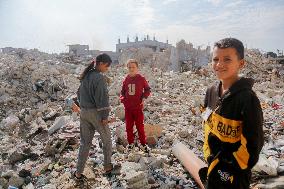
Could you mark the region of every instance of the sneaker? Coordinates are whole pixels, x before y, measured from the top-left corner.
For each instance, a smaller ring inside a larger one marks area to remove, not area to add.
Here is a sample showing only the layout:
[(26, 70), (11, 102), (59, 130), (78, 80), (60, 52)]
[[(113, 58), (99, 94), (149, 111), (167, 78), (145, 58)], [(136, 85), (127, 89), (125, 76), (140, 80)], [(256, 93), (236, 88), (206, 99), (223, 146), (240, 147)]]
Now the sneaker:
[(133, 144), (128, 144), (126, 147), (126, 152), (130, 153), (130, 152), (134, 151), (135, 147), (136, 146), (132, 143)]
[(140, 146), (140, 150), (144, 152), (145, 153), (149, 154), (151, 149), (149, 147), (147, 144), (142, 145)]

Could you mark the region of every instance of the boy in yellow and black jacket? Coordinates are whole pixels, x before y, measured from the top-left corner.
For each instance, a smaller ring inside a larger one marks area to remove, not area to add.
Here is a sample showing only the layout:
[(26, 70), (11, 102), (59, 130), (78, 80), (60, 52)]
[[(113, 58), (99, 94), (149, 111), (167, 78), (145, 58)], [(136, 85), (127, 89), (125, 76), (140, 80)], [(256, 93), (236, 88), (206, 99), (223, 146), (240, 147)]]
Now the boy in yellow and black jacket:
[(238, 75), (239, 70), (244, 66), (244, 47), (241, 41), (233, 38), (225, 38), (214, 44), (212, 63), (214, 72), (219, 80), (219, 82), (207, 89), (204, 105), (206, 109), (203, 113), (205, 136), (204, 143), (204, 157), (208, 164), (207, 179), (206, 189), (248, 189), (249, 185), (252, 167), (257, 163), (263, 144), (263, 115), (259, 100), (252, 89), (253, 84), (253, 80), (249, 78), (240, 78)]

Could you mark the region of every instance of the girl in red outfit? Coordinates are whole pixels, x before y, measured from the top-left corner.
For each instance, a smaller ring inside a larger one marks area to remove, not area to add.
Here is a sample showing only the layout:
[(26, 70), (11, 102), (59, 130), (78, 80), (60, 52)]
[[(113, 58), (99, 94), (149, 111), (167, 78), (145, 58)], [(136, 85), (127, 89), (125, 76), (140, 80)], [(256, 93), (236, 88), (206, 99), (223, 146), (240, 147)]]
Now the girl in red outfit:
[(127, 139), (129, 144), (128, 147), (128, 151), (134, 148), (134, 136), (133, 129), (135, 123), (136, 127), (141, 145), (140, 149), (145, 152), (149, 153), (149, 149), (146, 143), (146, 138), (144, 128), (144, 124), (143, 105), (144, 101), (150, 94), (150, 88), (146, 80), (143, 76), (138, 73), (138, 64), (137, 60), (133, 59), (129, 59), (127, 63), (127, 68), (128, 66), (129, 73), (123, 82), (121, 93), (121, 98), (120, 96), (121, 101), (124, 105), (125, 109), (125, 119), (126, 125)]

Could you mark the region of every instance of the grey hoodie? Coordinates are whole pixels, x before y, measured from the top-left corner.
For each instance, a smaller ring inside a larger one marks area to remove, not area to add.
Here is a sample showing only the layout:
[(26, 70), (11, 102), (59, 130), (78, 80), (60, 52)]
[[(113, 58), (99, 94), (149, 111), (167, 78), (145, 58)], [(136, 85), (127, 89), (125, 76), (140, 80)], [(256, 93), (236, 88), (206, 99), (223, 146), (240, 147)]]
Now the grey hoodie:
[(109, 114), (110, 109), (109, 102), (109, 98), (106, 79), (105, 78), (102, 73), (94, 69), (89, 71), (81, 82), (80, 86), (78, 90), (77, 94), (79, 101), (80, 107), (86, 109), (97, 109), (97, 110), (99, 114), (102, 119), (107, 119)]

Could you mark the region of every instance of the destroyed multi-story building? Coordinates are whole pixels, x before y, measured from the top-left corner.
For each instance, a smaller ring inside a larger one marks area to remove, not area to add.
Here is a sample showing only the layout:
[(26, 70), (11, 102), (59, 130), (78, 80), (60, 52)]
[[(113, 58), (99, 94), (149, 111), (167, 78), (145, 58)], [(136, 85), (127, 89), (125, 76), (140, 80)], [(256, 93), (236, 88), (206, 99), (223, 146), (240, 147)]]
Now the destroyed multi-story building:
[(131, 42), (129, 39), (129, 37), (127, 37), (127, 42), (125, 43), (121, 43), (120, 39), (118, 39), (118, 44), (116, 44), (116, 52), (120, 52), (120, 53), (124, 50), (131, 48), (150, 48), (154, 51), (152, 52), (162, 52), (166, 50), (166, 49), (171, 47), (172, 45), (168, 43), (168, 39), (166, 43), (160, 42), (155, 39), (155, 37), (154, 36), (152, 41), (149, 36), (148, 34), (143, 40), (139, 41), (138, 36), (135, 37), (135, 41)]
[(182, 40), (176, 43), (176, 47), (173, 51), (172, 62), (172, 69), (176, 71), (180, 70), (181, 71), (185, 71), (189, 70), (206, 65), (210, 62), (210, 46), (207, 46), (206, 49), (202, 49), (199, 45), (198, 48), (194, 48), (192, 43), (186, 43), (185, 40)]
[[(139, 41), (137, 36), (135, 37), (135, 41), (131, 42), (127, 36), (127, 43), (121, 43), (121, 39), (118, 39), (118, 44), (116, 44), (116, 53), (123, 53), (127, 51), (133, 51), (139, 49), (145, 53), (149, 54), (149, 49), (152, 50), (152, 56), (148, 56), (150, 57), (149, 63), (153, 63), (157, 67), (164, 67), (169, 61), (170, 66), (168, 69), (176, 71), (184, 71), (193, 69), (202, 66), (207, 65), (210, 59), (210, 45), (203, 49), (199, 46), (198, 48), (194, 48), (192, 43), (186, 43), (185, 40), (182, 40), (177, 43), (175, 47), (167, 42), (165, 43), (157, 41), (154, 36), (152, 41), (148, 34), (143, 40)], [(166, 56), (163, 59), (157, 58), (162, 56)], [(164, 62), (159, 62), (160, 59)]]
[(92, 50), (89, 49), (89, 45), (86, 45), (75, 44), (71, 45), (68, 45), (69, 49), (69, 55), (72, 56), (90, 56), (94, 57), (101, 53), (106, 53), (112, 57), (113, 63), (118, 63), (118, 60), (119, 54), (115, 52), (111, 51)]
[(76, 56), (88, 55), (89, 53), (89, 47), (88, 45), (72, 44), (73, 45), (68, 45), (69, 49), (69, 54), (72, 54)]
[(9, 54), (16, 51), (17, 48), (9, 47), (3, 47), (5, 48), (1, 48), (1, 52), (7, 54)]
[(148, 34), (142, 39), (144, 40), (139, 40), (137, 35), (134, 41), (130, 41), (129, 36), (127, 38), (126, 42), (121, 42), (120, 37), (116, 46), (116, 51), (112, 51), (90, 50), (88, 45), (78, 45), (80, 44), (69, 45), (69, 55), (76, 56), (89, 56), (94, 57), (101, 53), (106, 53), (110, 55), (114, 63), (118, 63), (123, 64), (130, 58), (134, 58), (138, 59), (142, 63), (147, 63), (154, 67), (158, 67), (164, 70), (183, 71), (191, 70), (202, 66), (207, 65), (210, 59), (210, 45), (203, 49), (199, 46), (196, 48), (194, 48), (192, 43), (186, 43), (184, 39), (176, 43), (176, 47), (169, 43), (167, 39), (165, 42), (158, 41), (154, 36), (151, 40)]
[(93, 56), (94, 57), (95, 57), (100, 54), (102, 53), (106, 53), (107, 54), (111, 57), (112, 61), (112, 63), (118, 64), (119, 63), (118, 58), (119, 60), (119, 53), (113, 51), (109, 51), (93, 50), (89, 50), (89, 54)]

